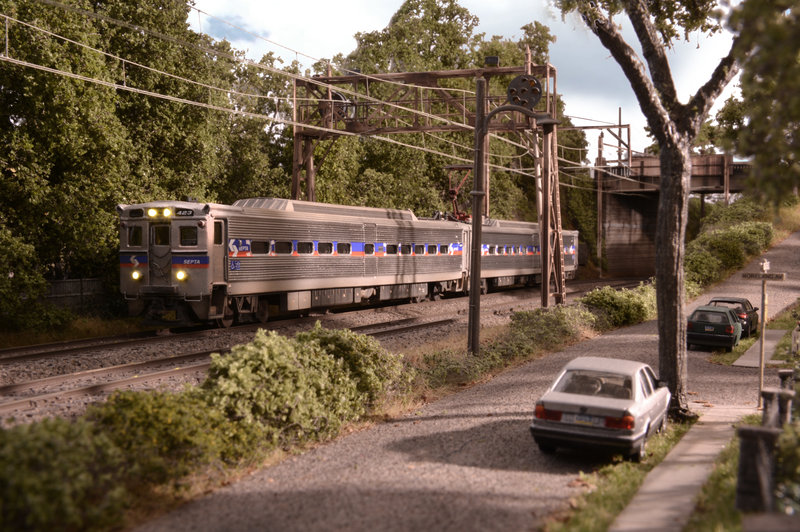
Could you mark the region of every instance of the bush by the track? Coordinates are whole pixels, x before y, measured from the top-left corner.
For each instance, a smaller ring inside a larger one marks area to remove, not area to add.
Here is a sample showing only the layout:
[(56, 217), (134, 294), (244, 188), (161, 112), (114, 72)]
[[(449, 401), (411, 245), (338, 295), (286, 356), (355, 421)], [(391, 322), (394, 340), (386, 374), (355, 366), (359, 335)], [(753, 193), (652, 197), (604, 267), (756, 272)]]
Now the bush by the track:
[(385, 352), (378, 343), (349, 331), (332, 331), (318, 327), (294, 340), (259, 330), (253, 342), (235, 347), (230, 355), (214, 357), (208, 378), (201, 387), (189, 388), (181, 392), (117, 392), (76, 421), (54, 419), (0, 430), (0, 530), (103, 530), (124, 527), (126, 505), (167, 486), (180, 491), (181, 480), (191, 473), (228, 466), (257, 463), (276, 445), (285, 446), (335, 436), (344, 422), (356, 419), (386, 394), (408, 384), (410, 378), (398, 357)]

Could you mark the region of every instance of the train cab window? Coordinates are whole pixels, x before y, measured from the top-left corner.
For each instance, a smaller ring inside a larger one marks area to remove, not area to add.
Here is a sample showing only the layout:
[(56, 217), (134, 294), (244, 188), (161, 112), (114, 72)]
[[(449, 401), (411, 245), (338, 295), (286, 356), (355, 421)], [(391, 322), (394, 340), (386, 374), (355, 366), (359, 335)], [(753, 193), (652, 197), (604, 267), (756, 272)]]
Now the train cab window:
[(449, 246), (445, 244), (441, 244), (439, 247), (439, 253), (442, 255), (447, 255), (449, 251)]
[(179, 228), (180, 240), (180, 246), (197, 246), (198, 240), (198, 230), (197, 226), (182, 226)]
[(214, 245), (223, 245), (223, 225), (221, 221), (214, 221)]
[(337, 245), (336, 250), (337, 248), (337, 254), (342, 255), (349, 255), (351, 251), (351, 247), (350, 243), (340, 242), (338, 242)]
[(435, 245), (428, 245), (427, 247), (427, 251), (428, 255), (436, 255), (437, 253), (437, 246)]
[(374, 248), (375, 248), (374, 244), (370, 243), (365, 243), (364, 250), (365, 255), (374, 255)]
[(333, 244), (330, 242), (319, 242), (318, 245), (318, 253), (321, 255), (325, 254), (326, 255), (332, 254), (333, 252)]
[(168, 246), (170, 243), (170, 225), (157, 225), (153, 226), (154, 240), (154, 245)]
[(298, 242), (297, 246), (297, 250), (298, 254), (312, 254), (314, 249), (313, 242)]
[(407, 244), (404, 244), (400, 246), (400, 254), (403, 255), (411, 255), (411, 249), (412, 251), (411, 245)]
[(142, 226), (132, 226), (128, 228), (128, 246), (142, 246), (143, 242), (143, 235)]
[(388, 255), (396, 255), (398, 252), (398, 245), (391, 244), (387, 244), (386, 247), (386, 252), (384, 252)]
[(291, 241), (275, 241), (275, 254), (291, 254), (293, 250), (293, 246)]
[(417, 255), (424, 255), (425, 253), (425, 246), (423, 245), (415, 245), (414, 248), (414, 253)]

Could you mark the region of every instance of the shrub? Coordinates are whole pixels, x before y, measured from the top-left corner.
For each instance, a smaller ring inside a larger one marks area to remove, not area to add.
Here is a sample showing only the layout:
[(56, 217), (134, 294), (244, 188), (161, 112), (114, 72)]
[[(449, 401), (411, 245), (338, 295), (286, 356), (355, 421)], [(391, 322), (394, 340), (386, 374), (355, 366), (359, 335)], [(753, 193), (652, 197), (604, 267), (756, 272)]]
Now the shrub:
[(685, 277), (688, 282), (696, 283), (702, 287), (707, 286), (719, 279), (722, 268), (721, 262), (707, 249), (695, 240), (690, 243), (687, 247), (684, 261)]
[(597, 328), (601, 330), (635, 324), (655, 318), (656, 310), (655, 289), (650, 285), (641, 284), (633, 289), (625, 289), (617, 290), (609, 286), (594, 289), (580, 299), (580, 303), (586, 306), (596, 317)]
[(337, 359), (323, 350), (317, 342), (302, 343), (260, 329), (251, 343), (235, 346), (227, 356), (213, 355), (207, 379), (202, 386), (212, 404), (223, 410), (230, 419), (245, 423), (258, 423), (276, 444), (311, 438), (320, 438), (336, 433), (344, 422), (354, 419), (364, 413), (365, 394), (358, 392), (357, 383), (341, 359)]
[(375, 338), (356, 333), (348, 329), (336, 330), (323, 328), (318, 321), (312, 330), (299, 333), (295, 337), (298, 342), (316, 342), (326, 352), (338, 359), (342, 360), (356, 382), (359, 393), (366, 394), (368, 403), (372, 405), (392, 387), (396, 387), (409, 382), (411, 375), (406, 375), (401, 356), (387, 352)]
[(766, 205), (750, 198), (743, 198), (729, 205), (719, 204), (712, 204), (709, 214), (704, 217), (703, 222), (703, 232), (715, 227), (719, 228), (728, 226), (738, 224), (746, 220), (767, 221), (769, 217), (769, 212)]
[(127, 495), (123, 482), (124, 457), (120, 448), (115, 445), (107, 435), (97, 433), (92, 424), (82, 420), (72, 422), (57, 418), (31, 424), (19, 425), (0, 432), (0, 530), (90, 530), (114, 528), (120, 525)]
[(473, 380), (492, 370), (503, 366), (516, 359), (523, 359), (538, 355), (546, 350), (557, 349), (578, 340), (585, 331), (593, 328), (594, 316), (583, 307), (574, 305), (560, 305), (555, 307), (514, 313), (507, 334), (483, 347), (477, 355), (453, 350), (443, 350), (424, 355), (422, 373), (430, 387)]
[(767, 249), (774, 235), (772, 226), (768, 223), (750, 221), (705, 232), (686, 246), (685, 268), (687, 280), (705, 286), (721, 279), (727, 271), (742, 267), (750, 257), (758, 254)]
[(225, 459), (234, 460), (245, 454), (255, 439), (255, 434), (247, 432), (248, 426), (232, 424), (220, 410), (210, 406), (203, 394), (193, 390), (178, 393), (153, 391), (148, 393), (129, 391), (115, 392), (107, 402), (91, 407), (87, 413), (87, 419), (94, 422), (126, 455), (127, 482), (156, 484), (182, 477), (202, 465)]
[(781, 510), (788, 511), (795, 513), (800, 512), (800, 420), (795, 419), (793, 422), (785, 424), (777, 446), (777, 456), (776, 479), (778, 504)]

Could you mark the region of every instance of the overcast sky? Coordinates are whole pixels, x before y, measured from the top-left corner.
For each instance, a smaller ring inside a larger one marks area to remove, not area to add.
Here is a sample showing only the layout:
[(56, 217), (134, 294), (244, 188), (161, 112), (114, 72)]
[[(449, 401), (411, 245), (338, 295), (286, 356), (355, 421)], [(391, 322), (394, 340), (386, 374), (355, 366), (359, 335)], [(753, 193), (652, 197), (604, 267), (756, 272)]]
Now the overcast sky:
[[(588, 31), (576, 15), (570, 15), (563, 21), (560, 13), (546, 0), (462, 0), (458, 2), (481, 20), (477, 32), (484, 32), (488, 38), (497, 35), (516, 40), (522, 35), (521, 27), (535, 20), (549, 26), (557, 41), (550, 46), (550, 63), (557, 68), (557, 87), (566, 102), (566, 114), (572, 116), (575, 125), (596, 125), (600, 123), (617, 123), (621, 107), (623, 124), (631, 124), (632, 150), (641, 151), (652, 142), (643, 130), (646, 122), (630, 87), (620, 68), (595, 36)], [(263, 39), (239, 32), (212, 18), (193, 11), (188, 18), (192, 27), (219, 39), (226, 38), (238, 49), (247, 51), (249, 59), (258, 60), (269, 50), (289, 63), (296, 58), (309, 67), (316, 59), (329, 58), (338, 53), (347, 54), (355, 49), (354, 33), (382, 30), (404, 0), (313, 0), (291, 1), (259, 0), (195, 0), (198, 9), (244, 28)], [(695, 35), (690, 42), (681, 42), (669, 54), (679, 96), (684, 103), (710, 76), (717, 63), (729, 50), (731, 39), (727, 33), (710, 38)], [(598, 130), (589, 130), (586, 135), (591, 144), (590, 159), (595, 159)], [(718, 101), (718, 106), (734, 89), (734, 81)], [(606, 148), (605, 158), (616, 159), (614, 149)], [(281, 46), (273, 45), (262, 39), (273, 41)]]

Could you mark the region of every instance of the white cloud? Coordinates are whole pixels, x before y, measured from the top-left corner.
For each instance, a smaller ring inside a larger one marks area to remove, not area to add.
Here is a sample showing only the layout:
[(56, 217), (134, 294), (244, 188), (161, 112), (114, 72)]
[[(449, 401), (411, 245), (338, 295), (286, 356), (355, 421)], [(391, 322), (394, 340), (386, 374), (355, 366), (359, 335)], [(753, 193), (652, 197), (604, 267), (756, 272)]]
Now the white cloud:
[[(563, 21), (561, 15), (548, 1), (491, 0), (461, 0), (460, 4), (480, 19), (478, 32), (518, 39), (521, 26), (536, 20), (549, 26), (558, 39), (551, 47), (551, 62), (558, 71), (558, 89), (567, 104), (567, 114), (617, 124), (618, 111), (621, 106), (623, 123), (631, 124), (633, 150), (642, 150), (651, 143), (644, 131), (645, 120), (633, 93), (620, 68), (594, 35), (589, 32), (577, 16), (569, 15)], [(359, 0), (284, 2), (249, 0), (196, 0), (197, 8), (234, 23), (261, 37), (282, 45), (277, 46), (254, 37), (221, 30), (221, 24), (196, 13), (190, 15), (189, 24), (216, 37), (227, 36), (237, 49), (246, 50), (251, 59), (257, 60), (268, 51), (272, 51), (288, 63), (297, 57), (307, 68), (313, 63), (312, 59), (329, 58), (338, 53), (349, 54), (355, 47), (354, 33), (383, 30), (404, 0)], [(723, 34), (712, 37), (695, 37), (688, 43), (680, 42), (669, 52), (679, 96), (684, 102), (709, 78), (714, 68), (730, 46), (730, 36)], [(596, 154), (597, 131), (589, 130), (586, 135), (592, 145), (591, 160)], [(576, 120), (576, 125), (591, 125), (595, 122)], [(735, 89), (730, 86), (719, 103)], [(615, 150), (609, 150), (606, 158), (611, 158)]]

